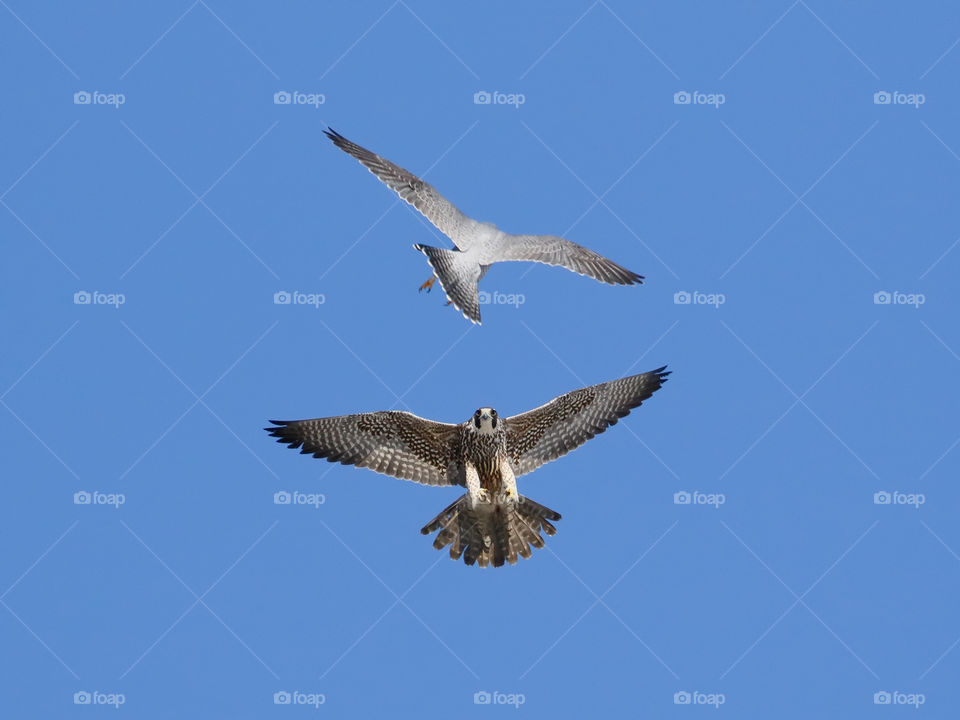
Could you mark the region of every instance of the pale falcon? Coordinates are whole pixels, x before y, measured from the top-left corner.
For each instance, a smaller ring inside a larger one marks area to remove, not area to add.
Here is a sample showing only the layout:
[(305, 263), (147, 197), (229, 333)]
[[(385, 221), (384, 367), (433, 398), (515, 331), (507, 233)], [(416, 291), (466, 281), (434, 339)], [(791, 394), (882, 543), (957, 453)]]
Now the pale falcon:
[(328, 461), (372, 469), (377, 472), (429, 485), (460, 485), (468, 491), (420, 530), (424, 535), (439, 531), (433, 544), (438, 550), (450, 544), (450, 558), (483, 567), (517, 563), (518, 556), (530, 557), (531, 546), (541, 548), (545, 544), (540, 531), (553, 536), (560, 514), (517, 493), (516, 478), (568, 453), (614, 424), (658, 390), (670, 374), (664, 368), (576, 390), (528, 412), (502, 419), (493, 408), (479, 408), (468, 421), (460, 424), (439, 423), (400, 411), (385, 411), (297, 421), (271, 421), (276, 427), (264, 428), (282, 443)]
[(434, 188), (408, 171), (348, 140), (330, 128), (324, 132), (337, 147), (356, 158), (384, 183), (452, 240), (457, 249), (452, 250), (417, 244), (413, 246), (425, 255), (435, 275), (420, 288), (431, 288), (437, 278), (449, 301), (457, 307), (466, 318), (477, 324), (481, 322), (478, 283), (493, 263), (505, 261), (529, 261), (560, 266), (611, 285), (642, 284), (643, 277), (584, 247), (563, 238), (551, 235), (516, 235), (503, 232), (491, 223), (477, 221), (465, 215)]

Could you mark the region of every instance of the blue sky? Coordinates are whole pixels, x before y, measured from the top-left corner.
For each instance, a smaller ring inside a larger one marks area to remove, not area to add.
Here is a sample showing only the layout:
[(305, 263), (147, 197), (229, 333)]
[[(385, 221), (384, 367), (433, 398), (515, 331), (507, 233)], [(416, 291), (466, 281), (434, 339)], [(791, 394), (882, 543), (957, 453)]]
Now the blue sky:
[[(0, 703), (9, 718), (120, 711), (138, 717), (421, 716), (427, 713), (573, 715), (849, 717), (888, 712), (886, 702), (926, 717), (957, 716), (959, 549), (960, 331), (955, 279), (960, 269), (960, 106), (956, 93), (960, 16), (951, 3), (782, 2), (478, 4), (468, 7), (439, 2), (289, 3), (40, 4), (6, 0), (0, 9), (6, 64), (0, 190), (1, 267), (0, 424), (5, 500), (0, 506)], [(265, 421), (397, 408), (456, 423), (484, 404), (514, 415), (574, 388), (669, 364), (671, 381), (636, 413), (574, 454), (521, 479), (520, 491), (564, 514), (546, 548), (514, 567), (484, 571), (448, 561), (417, 530), (459, 494), (300, 457), (265, 436)], [(429, 180), (466, 213), (514, 232), (561, 233), (648, 277), (644, 287), (611, 288), (553, 267), (512, 264), (493, 267), (480, 288), (521, 302), (486, 304), (482, 328), (417, 288), (431, 273), (412, 243), (450, 244), (321, 134), (327, 125)], [(315, 304), (275, 304), (275, 293), (297, 291)], [(279, 491), (302, 493), (303, 504), (275, 504)]]

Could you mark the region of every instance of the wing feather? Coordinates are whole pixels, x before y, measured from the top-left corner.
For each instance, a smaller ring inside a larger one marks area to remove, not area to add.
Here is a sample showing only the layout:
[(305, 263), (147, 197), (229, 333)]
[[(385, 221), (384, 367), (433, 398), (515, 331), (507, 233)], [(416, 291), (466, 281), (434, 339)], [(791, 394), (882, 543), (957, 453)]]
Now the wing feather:
[(354, 157), (366, 167), (382, 182), (397, 193), (402, 199), (415, 208), (435, 226), (452, 240), (461, 250), (465, 250), (472, 236), (480, 231), (481, 224), (464, 214), (444, 197), (432, 186), (405, 169), (374, 153), (348, 140), (331, 128), (324, 132), (337, 147)]
[(565, 394), (538, 408), (505, 420), (508, 451), (517, 476), (531, 472), (540, 466), (566, 454), (616, 423), (660, 388), (669, 375), (664, 366), (654, 371), (584, 388)]
[(530, 261), (556, 266), (561, 266), (579, 274), (588, 276), (602, 282), (614, 285), (642, 284), (644, 277), (623, 267), (594, 251), (558, 236), (548, 235), (515, 235), (505, 234), (498, 250), (499, 260)]
[(459, 426), (435, 422), (401, 411), (378, 412), (294, 421), (270, 421), (276, 426), (264, 429), (289, 447), (328, 461), (368, 468), (376, 472), (428, 485), (459, 485), (460, 470), (455, 457), (455, 444), (459, 434)]

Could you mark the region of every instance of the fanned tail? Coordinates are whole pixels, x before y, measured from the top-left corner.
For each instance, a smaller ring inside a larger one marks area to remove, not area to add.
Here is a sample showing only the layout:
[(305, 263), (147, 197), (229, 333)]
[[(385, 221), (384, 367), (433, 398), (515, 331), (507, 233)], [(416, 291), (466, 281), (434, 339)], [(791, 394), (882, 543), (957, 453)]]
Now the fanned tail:
[(426, 535), (439, 530), (432, 546), (439, 550), (449, 545), (450, 558), (457, 561), (462, 556), (467, 565), (500, 567), (505, 563), (516, 564), (518, 557), (529, 558), (532, 553), (531, 547), (541, 548), (545, 545), (541, 531), (552, 537), (557, 531), (551, 521), (561, 520), (560, 514), (521, 495), (518, 502), (496, 503), (485, 503), (471, 509), (468, 495), (463, 495), (420, 530)]
[(422, 245), (418, 244), (413, 246), (425, 255), (448, 299), (467, 319), (479, 325), (481, 321), (479, 302), (478, 282), (485, 270), (471, 260), (466, 260), (463, 252)]

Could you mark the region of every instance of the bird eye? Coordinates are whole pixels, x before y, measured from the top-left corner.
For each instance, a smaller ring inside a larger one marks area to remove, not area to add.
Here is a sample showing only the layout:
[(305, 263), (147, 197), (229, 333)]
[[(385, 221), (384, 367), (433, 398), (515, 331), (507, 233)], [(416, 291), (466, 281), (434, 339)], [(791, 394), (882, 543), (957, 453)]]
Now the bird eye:
[(482, 412), (478, 409), (475, 413), (474, 417), (476, 418), (480, 417), (481, 413)]
[(491, 409), (491, 413), (492, 417), (496, 418), (498, 415), (496, 410)]

